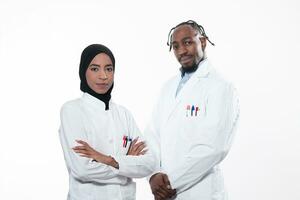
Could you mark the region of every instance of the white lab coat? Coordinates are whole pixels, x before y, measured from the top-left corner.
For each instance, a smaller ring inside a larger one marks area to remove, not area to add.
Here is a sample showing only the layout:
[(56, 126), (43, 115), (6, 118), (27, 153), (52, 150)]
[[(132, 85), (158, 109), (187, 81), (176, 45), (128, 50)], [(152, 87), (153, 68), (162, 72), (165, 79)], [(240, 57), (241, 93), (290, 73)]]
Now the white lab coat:
[[(151, 122), (146, 129), (145, 134), (156, 151), (156, 155), (159, 157), (160, 163), (153, 174), (157, 172), (162, 172), (168, 175), (172, 188), (177, 189), (177, 195), (176, 200), (221, 200), (226, 199), (226, 193), (224, 188), (222, 176), (219, 167), (219, 163), (224, 159), (230, 148), (238, 119), (239, 113), (238, 99), (234, 88), (232, 84), (227, 82), (218, 75), (208, 61), (204, 60), (200, 64), (198, 69), (186, 83), (176, 96), (175, 95), (181, 76), (179, 75), (168, 81), (163, 88), (157, 104), (154, 109)], [(191, 110), (194, 104), (193, 114)]]
[[(153, 172), (156, 161), (150, 149), (145, 155), (137, 156), (126, 156), (129, 147), (129, 143), (123, 148), (123, 137), (127, 136), (133, 139), (139, 136), (139, 141), (144, 140), (130, 112), (125, 108), (110, 101), (109, 106), (109, 110), (105, 111), (105, 104), (101, 101), (85, 92), (82, 98), (67, 102), (62, 106), (61, 113), (61, 125), (59, 131), (60, 139), (63, 150), (66, 163), (69, 174), (69, 187), (68, 200), (134, 200), (136, 187), (131, 178), (136, 178), (145, 177)], [(119, 169), (100, 163), (96, 162), (91, 159), (80, 156), (70, 148), (79, 145), (75, 140), (79, 139), (88, 142), (91, 147), (98, 151), (107, 155), (111, 155), (119, 164)]]

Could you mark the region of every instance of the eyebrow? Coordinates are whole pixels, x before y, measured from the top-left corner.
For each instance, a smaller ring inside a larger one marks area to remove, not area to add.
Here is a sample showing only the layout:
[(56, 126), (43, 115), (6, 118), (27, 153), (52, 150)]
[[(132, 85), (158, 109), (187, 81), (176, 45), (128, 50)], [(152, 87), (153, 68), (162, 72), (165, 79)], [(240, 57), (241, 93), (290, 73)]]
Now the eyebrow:
[[(189, 37), (185, 37), (180, 41), (184, 41), (188, 39), (192, 39), (192, 37), (188, 36)], [(176, 41), (172, 41), (172, 44), (177, 43), (179, 42)]]
[[(89, 65), (89, 67), (101, 67), (101, 66), (96, 64), (93, 64)], [(107, 64), (103, 67), (113, 67), (113, 65), (111, 64)]]

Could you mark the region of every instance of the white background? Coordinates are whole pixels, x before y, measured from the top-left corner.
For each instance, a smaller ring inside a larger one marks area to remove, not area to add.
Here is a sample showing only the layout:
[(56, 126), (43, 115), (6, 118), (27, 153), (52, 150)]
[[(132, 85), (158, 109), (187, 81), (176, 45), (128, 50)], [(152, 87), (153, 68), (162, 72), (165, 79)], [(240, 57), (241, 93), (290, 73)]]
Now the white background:
[[(232, 149), (222, 165), (230, 200), (300, 200), (300, 106), (299, 83), (300, 6), (298, 0), (272, 0), (226, 1), (206, 0), (158, 1), (91, 1), (9, 1), (1, 0), (0, 5), (0, 89), (1, 93), (0, 116), (1, 135), (0, 154), (0, 199), (51, 200), (66, 199), (68, 188), (68, 177), (58, 136), (60, 106), (66, 101), (80, 96), (78, 71), (80, 55), (83, 49), (91, 43), (103, 43), (113, 50), (116, 58), (116, 75), (112, 99), (130, 109), (141, 129), (145, 127), (160, 88), (165, 81), (178, 72), (179, 64), (166, 45), (169, 29), (183, 21), (193, 19), (202, 24), (211, 40), (216, 43), (215, 47), (208, 45), (207, 52), (209, 58), (219, 72), (234, 83), (240, 93), (241, 113), (240, 122)], [(138, 180), (137, 200), (153, 199), (146, 180)]]

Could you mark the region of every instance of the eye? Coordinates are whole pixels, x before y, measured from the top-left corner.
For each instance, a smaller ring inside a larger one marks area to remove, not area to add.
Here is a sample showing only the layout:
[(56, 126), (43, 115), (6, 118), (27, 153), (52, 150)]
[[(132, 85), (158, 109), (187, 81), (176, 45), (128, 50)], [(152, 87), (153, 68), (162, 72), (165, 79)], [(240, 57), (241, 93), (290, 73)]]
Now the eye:
[(184, 40), (184, 45), (188, 46), (192, 44), (192, 41), (188, 40), (186, 40), (185, 42)]
[(90, 70), (94, 72), (96, 72), (100, 69), (97, 67), (90, 67)]
[(108, 72), (113, 72), (113, 67), (111, 66), (107, 66), (106, 69)]
[(173, 44), (172, 48), (173, 46), (173, 50), (177, 50), (178, 49), (178, 45), (177, 44)]

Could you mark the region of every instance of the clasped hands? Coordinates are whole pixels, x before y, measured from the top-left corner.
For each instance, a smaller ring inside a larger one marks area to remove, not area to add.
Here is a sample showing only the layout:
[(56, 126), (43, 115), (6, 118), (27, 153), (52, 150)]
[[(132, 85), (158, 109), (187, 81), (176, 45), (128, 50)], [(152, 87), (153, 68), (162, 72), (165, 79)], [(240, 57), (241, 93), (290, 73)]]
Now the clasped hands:
[(176, 195), (176, 189), (172, 189), (171, 186), (169, 179), (167, 175), (163, 173), (157, 173), (153, 175), (152, 175), (149, 181), (152, 192), (155, 198), (155, 200), (166, 200), (171, 198)]
[[(152, 176), (149, 181), (151, 188), (153, 194), (155, 198), (155, 200), (166, 200), (173, 197), (176, 193), (176, 189), (172, 189), (167, 175), (162, 173), (157, 173)], [(80, 140), (76, 140), (76, 142), (81, 145), (79, 145), (72, 148), (73, 150), (81, 156), (93, 159), (98, 162), (111, 166), (118, 169), (119, 165), (118, 164), (114, 158), (101, 153), (92, 148), (87, 142)], [(135, 138), (130, 145), (127, 155), (136, 156), (144, 155), (147, 151), (145, 142), (141, 141), (142, 142), (137, 142), (139, 138)]]

